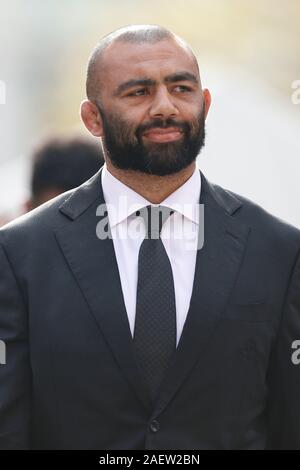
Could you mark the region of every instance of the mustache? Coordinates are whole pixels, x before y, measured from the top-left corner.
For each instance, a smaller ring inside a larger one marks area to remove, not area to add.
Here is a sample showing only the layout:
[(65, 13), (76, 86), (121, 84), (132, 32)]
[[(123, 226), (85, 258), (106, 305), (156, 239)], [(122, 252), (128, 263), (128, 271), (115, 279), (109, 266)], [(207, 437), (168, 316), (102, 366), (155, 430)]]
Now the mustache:
[(170, 127), (178, 128), (180, 130), (185, 133), (189, 132), (191, 127), (189, 123), (184, 121), (178, 122), (171, 118), (166, 119), (168, 120), (157, 119), (153, 121), (148, 123), (142, 124), (137, 128), (136, 133), (139, 137), (145, 132), (150, 130), (154, 128), (159, 128), (164, 129)]

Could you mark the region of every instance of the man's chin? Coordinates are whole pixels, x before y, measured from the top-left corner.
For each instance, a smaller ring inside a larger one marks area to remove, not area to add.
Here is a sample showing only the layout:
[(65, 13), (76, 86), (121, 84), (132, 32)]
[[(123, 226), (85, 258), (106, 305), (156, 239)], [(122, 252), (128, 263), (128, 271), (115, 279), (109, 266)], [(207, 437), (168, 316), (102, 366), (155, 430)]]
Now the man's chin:
[(172, 161), (172, 159), (165, 160), (167, 159), (161, 159), (163, 160), (158, 159), (149, 161), (140, 169), (141, 172), (158, 176), (165, 176), (174, 174), (178, 173), (188, 167), (192, 162), (187, 162), (183, 163), (182, 161), (178, 161), (175, 157)]

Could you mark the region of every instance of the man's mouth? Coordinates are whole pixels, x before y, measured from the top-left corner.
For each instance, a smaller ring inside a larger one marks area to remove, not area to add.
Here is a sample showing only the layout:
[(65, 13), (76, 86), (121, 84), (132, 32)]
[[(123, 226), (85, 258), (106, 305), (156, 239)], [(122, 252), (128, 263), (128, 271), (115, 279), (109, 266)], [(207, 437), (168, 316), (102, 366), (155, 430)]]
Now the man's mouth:
[(183, 133), (179, 128), (175, 127), (171, 127), (167, 128), (153, 128), (145, 132), (143, 135), (145, 137), (149, 140), (153, 142), (169, 142), (177, 140), (181, 138), (183, 134)]

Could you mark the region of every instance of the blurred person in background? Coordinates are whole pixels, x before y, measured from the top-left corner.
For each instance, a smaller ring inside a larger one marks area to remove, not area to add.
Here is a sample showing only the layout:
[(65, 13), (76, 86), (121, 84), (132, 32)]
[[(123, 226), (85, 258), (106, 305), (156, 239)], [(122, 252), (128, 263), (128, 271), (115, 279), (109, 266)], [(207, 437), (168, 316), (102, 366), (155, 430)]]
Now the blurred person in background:
[(30, 188), (31, 195), (30, 199), (26, 202), (25, 207), (29, 211), (62, 193), (78, 186), (93, 176), (100, 168), (104, 162), (101, 145), (97, 142), (81, 136), (53, 136), (40, 143), (33, 153), (32, 164), (32, 172)]
[(102, 148), (100, 144), (95, 140), (79, 135), (62, 136), (54, 135), (42, 140), (32, 152), (32, 165), (30, 185), (30, 197), (23, 205), (13, 216), (7, 213), (0, 215), (0, 226), (5, 224), (18, 216), (35, 208), (62, 193), (80, 185), (94, 175), (104, 163)]

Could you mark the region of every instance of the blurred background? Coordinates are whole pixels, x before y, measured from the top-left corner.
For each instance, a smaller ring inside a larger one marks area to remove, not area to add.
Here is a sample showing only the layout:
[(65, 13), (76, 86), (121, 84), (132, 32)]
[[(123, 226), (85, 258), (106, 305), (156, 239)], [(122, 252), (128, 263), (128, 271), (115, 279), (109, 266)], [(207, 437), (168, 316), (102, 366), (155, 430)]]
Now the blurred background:
[(208, 116), (206, 145), (199, 156), (198, 165), (210, 180), (254, 200), (274, 214), (300, 228), (300, 105), (292, 99), (294, 82), (300, 79), (300, 0), (262, 0), (150, 0), (88, 0), (25, 0), (0, 0), (0, 213), (17, 213), (29, 194), (32, 149), (46, 134), (68, 135), (75, 132), (87, 135), (79, 119), (79, 104), (85, 97), (85, 74), (88, 57), (92, 49), (102, 36), (119, 27), (135, 23), (151, 23), (164, 25), (183, 37), (190, 43), (198, 57), (203, 86), (211, 89), (212, 105)]

